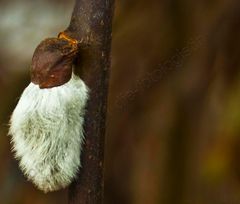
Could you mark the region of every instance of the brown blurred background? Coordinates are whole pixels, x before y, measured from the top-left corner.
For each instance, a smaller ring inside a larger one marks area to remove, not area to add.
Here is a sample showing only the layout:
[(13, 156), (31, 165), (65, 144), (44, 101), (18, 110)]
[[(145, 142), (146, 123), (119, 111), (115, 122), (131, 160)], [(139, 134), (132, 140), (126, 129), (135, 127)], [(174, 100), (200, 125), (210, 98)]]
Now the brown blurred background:
[[(240, 204), (240, 77), (239, 73), (240, 63), (240, 4), (239, 0), (138, 0), (117, 0), (113, 28), (112, 61), (109, 98), (106, 142), (105, 177), (105, 204)], [(13, 1), (1, 0), (0, 5), (0, 127), (0, 204), (60, 204), (67, 203), (67, 190), (46, 194), (37, 190), (23, 176), (10, 150), (10, 140), (7, 134), (7, 126), (10, 115), (14, 108), (20, 95), (29, 82), (29, 67), (34, 49), (43, 38), (55, 36), (67, 27), (73, 6), (73, 0), (11, 0)]]

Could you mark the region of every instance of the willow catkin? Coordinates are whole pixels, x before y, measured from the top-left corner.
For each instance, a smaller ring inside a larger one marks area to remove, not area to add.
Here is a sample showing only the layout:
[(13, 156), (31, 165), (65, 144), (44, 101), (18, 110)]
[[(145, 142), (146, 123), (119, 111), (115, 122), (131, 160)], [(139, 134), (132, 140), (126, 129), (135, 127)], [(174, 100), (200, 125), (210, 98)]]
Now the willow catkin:
[(29, 180), (30, 180), (40, 189), (46, 192), (58, 190), (69, 185), (76, 176), (80, 165), (80, 153), (84, 138), (83, 133), (84, 111), (88, 96), (88, 88), (80, 78), (72, 74), (72, 78), (66, 83), (60, 86), (46, 89), (40, 89), (38, 85), (31, 83), (24, 91), (11, 117), (9, 134), (11, 135), (14, 153), (16, 157), (19, 161), (21, 169)]

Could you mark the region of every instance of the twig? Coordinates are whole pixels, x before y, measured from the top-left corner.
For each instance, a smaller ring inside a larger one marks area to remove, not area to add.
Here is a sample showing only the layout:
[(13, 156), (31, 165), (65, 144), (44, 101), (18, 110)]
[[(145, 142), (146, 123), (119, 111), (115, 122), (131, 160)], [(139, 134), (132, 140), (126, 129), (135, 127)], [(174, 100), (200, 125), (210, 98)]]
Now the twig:
[(90, 99), (88, 102), (84, 128), (85, 132), (85, 144), (83, 148), (83, 153), (81, 157), (82, 164), (77, 181), (72, 184), (69, 189), (69, 204), (83, 203), (86, 204), (102, 203), (103, 199), (104, 177), (103, 179), (104, 159), (105, 127), (105, 121), (107, 104), (108, 80), (110, 62), (111, 30), (114, 0), (76, 0), (76, 2), (71, 21), (69, 26), (64, 32), (72, 38), (76, 39), (80, 42), (80, 50), (76, 64), (76, 70), (88, 86), (90, 89)]

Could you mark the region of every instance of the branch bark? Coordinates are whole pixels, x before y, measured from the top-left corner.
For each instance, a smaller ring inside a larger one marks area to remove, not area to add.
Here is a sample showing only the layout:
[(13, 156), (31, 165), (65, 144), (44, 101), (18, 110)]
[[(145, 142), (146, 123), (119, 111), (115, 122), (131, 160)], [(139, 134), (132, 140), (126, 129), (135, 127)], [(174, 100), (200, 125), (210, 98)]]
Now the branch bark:
[(88, 102), (85, 120), (84, 131), (85, 129), (85, 143), (81, 157), (82, 168), (80, 170), (78, 179), (69, 187), (69, 203), (72, 204), (103, 203), (104, 176), (103, 178), (104, 162), (105, 123), (107, 104), (108, 83), (110, 62), (111, 32), (114, 0), (76, 0), (74, 9), (69, 27), (64, 32), (72, 38), (76, 39), (80, 42), (80, 50), (75, 67), (76, 71), (85, 82), (90, 89), (90, 98)]

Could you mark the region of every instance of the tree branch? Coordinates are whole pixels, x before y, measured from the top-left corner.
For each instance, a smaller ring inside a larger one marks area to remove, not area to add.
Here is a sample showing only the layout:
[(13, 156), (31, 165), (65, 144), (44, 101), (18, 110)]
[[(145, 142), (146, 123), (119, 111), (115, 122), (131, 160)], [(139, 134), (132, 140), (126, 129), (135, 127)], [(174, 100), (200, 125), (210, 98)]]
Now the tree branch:
[(110, 62), (111, 30), (114, 0), (76, 0), (76, 2), (71, 21), (69, 27), (63, 32), (72, 38), (76, 39), (80, 42), (80, 50), (76, 64), (76, 71), (85, 82), (90, 89), (90, 98), (88, 102), (84, 128), (85, 132), (85, 144), (83, 148), (83, 152), (81, 158), (82, 167), (79, 174), (78, 180), (71, 185), (69, 189), (69, 203), (73, 204), (80, 203), (102, 203), (103, 199), (103, 193), (104, 181), (103, 174), (104, 164), (105, 122), (107, 104), (108, 80)]

